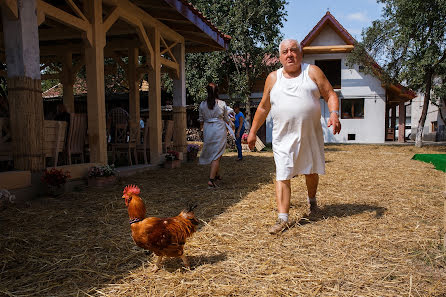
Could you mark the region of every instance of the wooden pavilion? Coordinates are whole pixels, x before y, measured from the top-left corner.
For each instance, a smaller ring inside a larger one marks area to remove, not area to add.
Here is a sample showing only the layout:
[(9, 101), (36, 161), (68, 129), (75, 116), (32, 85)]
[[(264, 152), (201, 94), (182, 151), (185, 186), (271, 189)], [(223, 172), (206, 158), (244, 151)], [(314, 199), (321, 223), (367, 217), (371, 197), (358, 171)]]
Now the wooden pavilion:
[[(149, 137), (150, 163), (155, 164), (159, 162), (162, 150), (161, 99), (161, 72), (167, 72), (174, 80), (173, 118), (174, 122), (174, 148), (178, 151), (185, 151), (186, 141), (185, 53), (224, 50), (228, 48), (230, 37), (222, 33), (191, 5), (183, 0), (0, 0), (2, 24), (0, 43), (0, 58), (7, 63), (7, 72), (2, 73), (7, 79), (14, 166), (16, 170), (36, 172), (45, 168), (45, 158), (43, 153), (44, 127), (41, 79), (58, 78), (63, 85), (63, 100), (69, 112), (74, 112), (73, 84), (77, 73), (85, 64), (87, 81), (88, 140), (91, 163), (107, 163), (106, 123), (104, 77), (104, 58), (112, 58), (126, 71), (129, 88), (129, 106), (130, 124), (139, 124), (140, 114), (139, 82), (144, 74), (148, 74), (149, 90), (148, 102), (149, 110)], [(52, 62), (58, 62), (63, 66), (59, 74), (42, 76), (40, 71)]]

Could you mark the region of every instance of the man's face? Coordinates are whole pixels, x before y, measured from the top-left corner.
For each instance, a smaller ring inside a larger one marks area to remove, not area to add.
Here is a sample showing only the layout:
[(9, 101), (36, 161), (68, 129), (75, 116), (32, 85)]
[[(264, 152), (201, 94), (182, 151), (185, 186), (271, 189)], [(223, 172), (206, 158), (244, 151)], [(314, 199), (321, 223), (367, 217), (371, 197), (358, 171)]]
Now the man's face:
[(282, 44), (280, 48), (280, 54), (279, 59), (284, 68), (298, 68), (302, 60), (302, 55), (300, 51), (299, 50), (297, 43), (293, 41), (287, 41), (283, 43)]

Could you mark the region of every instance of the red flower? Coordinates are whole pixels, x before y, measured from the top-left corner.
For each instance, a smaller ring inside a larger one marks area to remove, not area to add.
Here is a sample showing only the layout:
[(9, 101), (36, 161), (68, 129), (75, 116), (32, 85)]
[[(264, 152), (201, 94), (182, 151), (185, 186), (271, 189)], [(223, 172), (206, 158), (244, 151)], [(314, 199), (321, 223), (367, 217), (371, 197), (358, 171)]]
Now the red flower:
[(61, 169), (52, 168), (51, 170), (46, 169), (43, 174), (41, 178), (41, 181), (49, 185), (54, 186), (60, 187), (61, 185), (65, 184), (68, 179), (70, 176), (69, 171), (65, 171), (65, 172)]

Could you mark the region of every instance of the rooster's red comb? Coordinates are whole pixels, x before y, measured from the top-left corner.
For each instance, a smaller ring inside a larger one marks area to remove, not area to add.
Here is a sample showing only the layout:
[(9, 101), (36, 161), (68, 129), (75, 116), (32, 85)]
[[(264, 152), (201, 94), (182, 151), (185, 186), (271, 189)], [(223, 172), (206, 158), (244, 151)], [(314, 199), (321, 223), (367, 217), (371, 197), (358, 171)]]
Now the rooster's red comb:
[(127, 194), (128, 195), (132, 194), (139, 195), (140, 193), (140, 189), (135, 185), (128, 185), (128, 187), (127, 185), (123, 191), (123, 194)]

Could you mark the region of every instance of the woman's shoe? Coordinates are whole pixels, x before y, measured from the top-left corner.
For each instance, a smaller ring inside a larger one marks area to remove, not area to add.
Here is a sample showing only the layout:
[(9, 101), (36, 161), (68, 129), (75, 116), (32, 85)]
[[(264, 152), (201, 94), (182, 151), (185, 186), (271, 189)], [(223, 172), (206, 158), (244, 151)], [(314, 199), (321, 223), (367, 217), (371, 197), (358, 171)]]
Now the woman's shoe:
[(216, 189), (218, 187), (216, 183), (215, 184), (215, 179), (209, 179), (208, 184), (208, 189)]
[(215, 180), (222, 180), (221, 176), (220, 175), (216, 175), (215, 178)]

